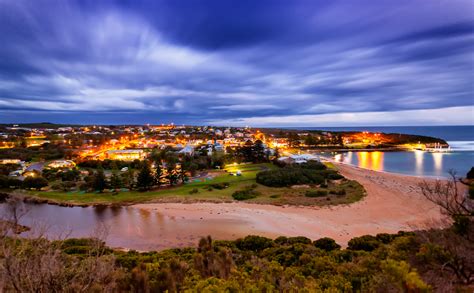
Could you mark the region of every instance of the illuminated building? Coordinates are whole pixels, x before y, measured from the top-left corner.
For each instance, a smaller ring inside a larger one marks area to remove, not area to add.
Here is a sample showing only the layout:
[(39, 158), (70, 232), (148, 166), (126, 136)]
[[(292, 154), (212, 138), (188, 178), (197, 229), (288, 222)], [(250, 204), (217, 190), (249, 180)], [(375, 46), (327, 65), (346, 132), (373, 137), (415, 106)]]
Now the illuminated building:
[(22, 162), (21, 160), (17, 159), (0, 159), (0, 164), (21, 164)]
[(117, 160), (130, 161), (137, 160), (135, 159), (141, 160), (145, 159), (146, 155), (147, 154), (143, 151), (145, 150), (137, 149), (129, 149), (125, 150), (110, 150), (106, 152), (106, 155), (108, 159)]
[(50, 162), (47, 167), (52, 168), (74, 168), (76, 165), (73, 161), (69, 160), (57, 160)]

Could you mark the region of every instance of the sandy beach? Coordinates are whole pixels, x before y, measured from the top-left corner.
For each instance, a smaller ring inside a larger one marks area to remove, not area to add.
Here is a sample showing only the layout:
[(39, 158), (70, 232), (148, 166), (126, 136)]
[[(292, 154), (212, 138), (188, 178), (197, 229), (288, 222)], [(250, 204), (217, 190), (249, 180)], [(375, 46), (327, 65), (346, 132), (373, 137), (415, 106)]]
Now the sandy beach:
[(437, 207), (423, 197), (417, 185), (424, 180), (434, 180), (429, 179), (362, 169), (349, 165), (337, 164), (339, 171), (347, 178), (356, 180), (364, 186), (367, 192), (367, 196), (359, 202), (349, 205), (329, 207), (315, 207), (279, 206), (239, 203), (196, 203), (192, 204), (172, 203), (161, 203), (139, 204), (133, 207), (159, 214), (168, 219), (190, 223), (189, 228), (183, 227), (165, 235), (162, 240), (167, 246), (178, 247), (196, 243), (201, 236), (210, 235), (216, 239), (235, 239), (246, 235), (253, 234), (270, 237), (285, 236), (305, 236), (314, 240), (325, 236), (333, 238), (342, 245), (346, 245), (348, 240), (356, 236), (386, 232), (393, 233), (402, 230), (409, 231), (437, 224), (443, 217)]

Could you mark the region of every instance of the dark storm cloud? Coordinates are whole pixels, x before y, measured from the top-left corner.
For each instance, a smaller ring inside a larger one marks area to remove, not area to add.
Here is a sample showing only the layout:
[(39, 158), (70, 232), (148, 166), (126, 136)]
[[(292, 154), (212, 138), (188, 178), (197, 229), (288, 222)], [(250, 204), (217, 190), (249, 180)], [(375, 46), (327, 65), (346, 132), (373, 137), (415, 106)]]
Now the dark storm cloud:
[[(295, 121), (300, 117), (316, 117), (323, 114), (333, 115), (337, 121), (339, 113), (360, 113), (434, 109), (464, 107), (462, 114), (472, 112), (474, 90), (472, 84), (473, 68), (474, 20), (471, 1), (220, 1), (26, 1), (0, 0), (0, 34), (3, 39), (0, 48), (0, 121), (7, 122), (35, 121), (109, 123), (169, 122), (184, 123), (258, 121), (258, 116), (267, 119), (265, 123)], [(472, 117), (465, 117), (464, 123), (473, 123)]]

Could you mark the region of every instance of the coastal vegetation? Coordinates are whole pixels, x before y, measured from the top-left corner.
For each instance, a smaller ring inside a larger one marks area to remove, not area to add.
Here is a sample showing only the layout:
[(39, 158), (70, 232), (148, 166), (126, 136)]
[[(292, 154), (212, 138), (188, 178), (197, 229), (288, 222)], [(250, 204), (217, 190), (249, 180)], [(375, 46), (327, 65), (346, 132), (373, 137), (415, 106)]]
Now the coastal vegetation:
[[(318, 185), (313, 184), (278, 187), (272, 187), (258, 184), (256, 180), (257, 175), (266, 171), (284, 169), (269, 163), (259, 164), (231, 164), (223, 170), (216, 170), (205, 172), (202, 177), (172, 187), (166, 186), (146, 191), (124, 189), (117, 192), (111, 189), (93, 192), (62, 190), (37, 191), (33, 190), (17, 190), (12, 194), (25, 195), (29, 200), (69, 205), (120, 205), (147, 202), (228, 202), (234, 200), (244, 200), (251, 203), (272, 204), (281, 205), (285, 204), (302, 205), (315, 205), (319, 206), (326, 205), (347, 204), (359, 200), (365, 196), (365, 190), (357, 181), (342, 179), (333, 180), (327, 179), (325, 183)], [(112, 177), (106, 180), (100, 174), (88, 179), (99, 188), (104, 180), (109, 184)], [(325, 190), (327, 195), (319, 198), (307, 196), (307, 192), (313, 192), (317, 190)], [(338, 174), (337, 171), (327, 169), (328, 174)], [(237, 171), (241, 172), (239, 176), (235, 175)], [(303, 165), (297, 168), (305, 168)]]
[[(16, 228), (21, 215), (17, 199), (7, 199), (5, 221), (9, 225), (0, 225), (0, 282), (3, 292), (22, 292), (26, 291), (47, 292), (71, 291), (132, 292), (289, 292), (293, 291), (308, 292), (470, 292), (474, 283), (474, 249), (473, 198), (464, 196), (456, 186), (454, 180), (446, 183), (427, 183), (421, 186), (425, 196), (438, 205), (454, 224), (446, 229), (430, 229), (392, 234), (364, 235), (352, 238), (344, 249), (331, 238), (324, 237), (313, 241), (305, 237), (279, 237), (275, 239), (251, 235), (232, 241), (214, 240), (210, 237), (202, 238), (196, 247), (145, 252), (117, 250), (107, 247), (101, 239), (105, 238), (106, 229), (98, 229), (93, 238), (79, 239), (46, 240), (40, 232), (36, 237), (24, 238), (8, 231)], [(459, 229), (459, 217), (463, 218), (463, 229)]]
[(345, 178), (335, 170), (328, 169), (325, 165), (316, 161), (314, 161), (299, 165), (288, 165), (278, 169), (270, 170), (258, 173), (256, 178), (256, 182), (266, 186), (275, 187), (281, 187), (305, 184), (315, 184), (320, 185), (324, 183), (326, 186), (328, 180), (336, 180)]

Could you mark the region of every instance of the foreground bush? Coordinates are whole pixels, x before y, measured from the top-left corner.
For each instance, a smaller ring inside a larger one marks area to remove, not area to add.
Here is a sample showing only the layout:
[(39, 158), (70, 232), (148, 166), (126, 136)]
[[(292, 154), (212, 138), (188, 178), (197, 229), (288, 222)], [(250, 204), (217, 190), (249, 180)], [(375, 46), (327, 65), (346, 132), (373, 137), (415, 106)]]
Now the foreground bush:
[[(1, 245), (0, 269), (1, 291), (70, 292), (215, 292), (419, 292), (426, 292), (431, 289), (409, 262), (422, 245), (414, 235), (394, 235), (390, 244), (378, 243), (378, 248), (371, 252), (361, 252), (349, 250), (340, 250), (340, 246), (331, 238), (322, 238), (313, 242), (305, 237), (280, 237), (275, 240), (259, 236), (249, 236), (233, 241), (214, 241), (209, 237), (201, 239), (196, 249), (192, 248), (174, 249), (157, 252), (116, 251), (109, 249), (96, 239), (73, 239), (51, 242), (41, 239), (2, 238)], [(378, 241), (374, 236), (370, 241)]]
[(337, 250), (341, 248), (341, 246), (335, 242), (335, 240), (331, 238), (325, 237), (317, 240), (313, 243), (315, 247), (319, 248), (323, 250), (328, 251)]

